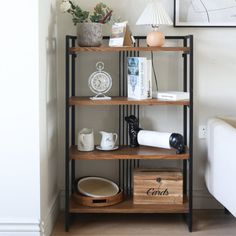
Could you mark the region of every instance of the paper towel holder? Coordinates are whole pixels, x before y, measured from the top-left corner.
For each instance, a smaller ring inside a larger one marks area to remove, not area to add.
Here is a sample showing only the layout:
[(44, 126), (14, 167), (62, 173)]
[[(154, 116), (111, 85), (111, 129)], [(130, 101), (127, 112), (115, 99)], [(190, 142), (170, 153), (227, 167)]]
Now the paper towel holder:
[[(140, 145), (152, 146), (153, 146), (150, 142), (150, 145), (146, 142), (145, 144), (139, 141), (138, 137), (139, 133), (142, 129), (139, 126), (139, 121), (134, 115), (130, 115), (130, 116), (125, 117), (125, 121), (128, 123), (129, 129), (128, 129), (130, 140), (130, 147), (136, 147)], [(164, 136), (160, 134), (165, 134), (166, 143), (164, 147), (162, 145), (161, 147), (164, 148), (172, 148), (176, 149), (176, 153), (179, 154), (185, 153), (185, 149), (184, 138), (181, 134), (177, 133), (170, 133), (160, 132), (154, 131), (155, 132), (162, 137)], [(160, 143), (158, 146), (158, 141), (157, 144), (153, 147), (160, 147), (160, 145)], [(148, 129), (147, 132), (149, 132)], [(154, 132), (153, 131), (149, 131), (152, 132)], [(142, 130), (145, 131), (147, 130)]]

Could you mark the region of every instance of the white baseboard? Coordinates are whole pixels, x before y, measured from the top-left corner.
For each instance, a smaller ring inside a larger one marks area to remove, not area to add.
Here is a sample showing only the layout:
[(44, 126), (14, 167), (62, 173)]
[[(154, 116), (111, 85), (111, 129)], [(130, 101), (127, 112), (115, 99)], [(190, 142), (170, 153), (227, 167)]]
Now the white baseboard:
[[(224, 207), (214, 199), (206, 189), (194, 189), (193, 192), (193, 208), (196, 209), (221, 209)], [(60, 209), (63, 210), (64, 210), (65, 202), (65, 192), (63, 189), (60, 193)]]
[(40, 225), (41, 231), (41, 235), (39, 236), (50, 236), (51, 233), (58, 217), (60, 210), (60, 194), (58, 193), (55, 197), (52, 202), (51, 207), (50, 206), (45, 217), (43, 217)]
[(40, 232), (0, 232), (0, 236), (40, 236)]
[(57, 194), (53, 200), (51, 206), (49, 208), (45, 217), (43, 217), (41, 221), (38, 220), (32, 221), (32, 219), (0, 219), (0, 236), (50, 236), (56, 221), (59, 214), (60, 206), (60, 194)]
[(40, 222), (36, 220), (35, 221), (29, 220), (26, 219), (22, 221), (22, 219), (14, 219), (4, 220), (0, 219), (0, 236), (40, 236)]
[(0, 232), (0, 236), (40, 236), (40, 232)]

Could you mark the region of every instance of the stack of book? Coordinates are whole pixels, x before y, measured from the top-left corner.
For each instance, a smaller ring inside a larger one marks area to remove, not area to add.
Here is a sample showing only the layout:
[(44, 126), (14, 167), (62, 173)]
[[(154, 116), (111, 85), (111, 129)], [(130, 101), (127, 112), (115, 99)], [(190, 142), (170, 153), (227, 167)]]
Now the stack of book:
[(128, 67), (127, 65), (128, 71), (127, 79), (128, 85), (128, 98), (136, 99), (140, 100), (145, 99), (151, 99), (152, 97), (152, 73), (151, 60), (147, 60), (147, 58), (143, 57), (129, 57), (128, 60)]
[(153, 96), (153, 97), (158, 99), (174, 101), (181, 100), (188, 100), (189, 98), (189, 92), (173, 91), (159, 91), (161, 92), (156, 92)]

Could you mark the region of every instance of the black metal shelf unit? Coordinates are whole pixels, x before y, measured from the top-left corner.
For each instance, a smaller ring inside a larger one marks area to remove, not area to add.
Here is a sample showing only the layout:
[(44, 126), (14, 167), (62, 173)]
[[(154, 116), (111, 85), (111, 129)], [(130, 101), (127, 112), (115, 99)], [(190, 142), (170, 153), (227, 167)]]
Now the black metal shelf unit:
[[(86, 208), (71, 209), (71, 196), (74, 191), (73, 184), (75, 180), (75, 160), (70, 158), (70, 146), (75, 144), (75, 105), (69, 105), (69, 98), (76, 96), (75, 91), (76, 85), (75, 72), (77, 52), (70, 49), (76, 47), (76, 36), (66, 36), (66, 71), (65, 122), (65, 231), (69, 230), (71, 214), (76, 213), (93, 212), (89, 208), (86, 212)], [(184, 214), (190, 233), (192, 230), (192, 194), (193, 172), (193, 35), (188, 35), (186, 36), (167, 36), (165, 40), (175, 40), (181, 43), (182, 47), (189, 49), (182, 51), (183, 61), (183, 91), (188, 91), (190, 94), (190, 99), (189, 104), (183, 106), (183, 133), (185, 144), (189, 146), (189, 158), (186, 160), (182, 160), (183, 164), (183, 169), (182, 167), (184, 181), (183, 192), (188, 199), (186, 209), (178, 212)], [(125, 160), (119, 160), (119, 184), (124, 191), (125, 195), (129, 197), (132, 196), (132, 178), (133, 168), (139, 167), (140, 163), (138, 159), (129, 159)], [(128, 128), (124, 119), (125, 116), (133, 114), (139, 118), (139, 105), (136, 104), (132, 105), (118, 105), (119, 113), (119, 145), (129, 145), (128, 134)], [(117, 51), (117, 55), (119, 58), (119, 96), (123, 97), (127, 96), (126, 75), (126, 68), (125, 66), (126, 58), (130, 56), (139, 56), (140, 51), (134, 51), (130, 50), (124, 51)], [(135, 36), (136, 42), (135, 47), (139, 47), (141, 40), (145, 40), (145, 37), (141, 36)], [(124, 213), (131, 213), (139, 211), (131, 206), (125, 210)], [(108, 208), (107, 212), (120, 213), (118, 204), (113, 211)], [(104, 37), (104, 41), (108, 39), (108, 37)], [(148, 211), (148, 206), (145, 212), (146, 214)], [(99, 213), (99, 209), (94, 211)]]

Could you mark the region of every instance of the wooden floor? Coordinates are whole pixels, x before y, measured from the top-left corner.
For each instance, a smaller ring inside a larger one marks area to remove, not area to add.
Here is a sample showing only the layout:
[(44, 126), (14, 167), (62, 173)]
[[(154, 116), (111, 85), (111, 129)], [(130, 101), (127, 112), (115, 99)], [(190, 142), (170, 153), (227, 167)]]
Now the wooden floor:
[(155, 236), (153, 235), (170, 236), (172, 235), (179, 236), (191, 235), (196, 236), (236, 236), (236, 219), (231, 215), (225, 215), (223, 210), (208, 210), (206, 211), (194, 211), (194, 224), (193, 233), (189, 233), (186, 225), (181, 215), (175, 214), (132, 214), (131, 215), (125, 214), (85, 214), (77, 215), (73, 220), (69, 233), (64, 232), (64, 226), (63, 215), (60, 216), (51, 236), (120, 236), (128, 236), (132, 235), (143, 236)]

